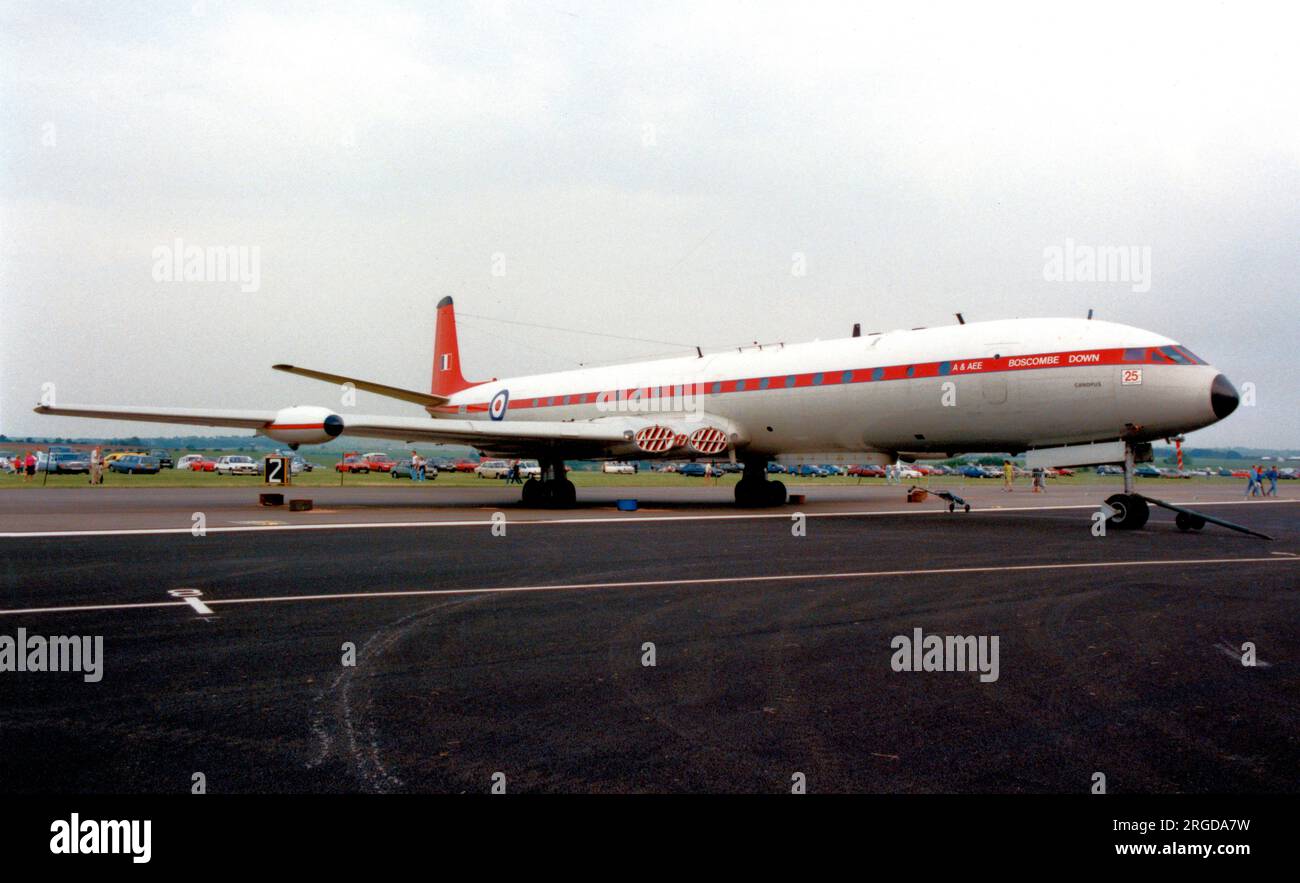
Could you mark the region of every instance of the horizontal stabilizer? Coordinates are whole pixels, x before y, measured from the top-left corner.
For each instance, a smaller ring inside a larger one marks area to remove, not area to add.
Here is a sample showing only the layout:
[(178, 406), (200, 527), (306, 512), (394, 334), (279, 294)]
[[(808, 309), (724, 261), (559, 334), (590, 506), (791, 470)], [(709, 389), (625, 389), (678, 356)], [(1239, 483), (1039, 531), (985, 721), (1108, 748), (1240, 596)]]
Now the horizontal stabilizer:
[(437, 407), (447, 404), (449, 399), (443, 396), (420, 392), (331, 373), (322, 372), (286, 364), (279, 364), (271, 366), (276, 370), (340, 385), (349, 383), (355, 388), (384, 397), (407, 401), (427, 407)]

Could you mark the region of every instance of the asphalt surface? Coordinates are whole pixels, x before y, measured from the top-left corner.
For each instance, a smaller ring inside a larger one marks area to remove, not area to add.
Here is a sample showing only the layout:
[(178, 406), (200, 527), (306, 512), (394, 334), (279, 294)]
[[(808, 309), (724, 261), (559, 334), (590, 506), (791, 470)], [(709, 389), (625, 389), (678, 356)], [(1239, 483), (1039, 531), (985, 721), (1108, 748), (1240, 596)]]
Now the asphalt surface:
[[(501, 771), (511, 792), (788, 791), (793, 773), (804, 773), (810, 792), (1088, 792), (1094, 772), (1104, 772), (1110, 792), (1294, 792), (1300, 790), (1300, 507), (1284, 502), (1205, 509), (1275, 536), (1271, 543), (1213, 527), (1184, 535), (1163, 511), (1141, 532), (1094, 537), (1084, 508), (913, 515), (876, 495), (833, 502), (796, 537), (789, 512), (753, 519), (724, 518), (719, 498), (698, 501), (717, 520), (590, 517), (602, 504), (590, 503), (579, 521), (511, 522), (499, 537), (488, 523), (438, 527), (446, 512), (425, 513), (433, 526), (0, 538), (0, 635), (103, 635), (106, 659), (101, 683), (70, 673), (0, 672), (0, 792), (188, 792), (195, 771), (205, 774), (208, 792), (486, 792)], [(896, 672), (890, 641), (917, 628), (927, 634), (998, 636), (999, 678), (983, 684), (975, 672)], [(22, 492), (2, 498), (4, 530), (49, 516), (71, 524), (80, 492)], [(132, 495), (133, 505), (188, 517), (195, 500), (179, 493), (167, 504)], [(132, 508), (103, 495), (93, 516), (130, 522)], [(197, 588), (210, 615), (167, 594)], [(1257, 665), (1240, 664), (1242, 643), (1256, 645)], [(356, 666), (340, 663), (346, 641), (356, 645)], [(656, 665), (643, 666), (646, 642), (654, 643)]]

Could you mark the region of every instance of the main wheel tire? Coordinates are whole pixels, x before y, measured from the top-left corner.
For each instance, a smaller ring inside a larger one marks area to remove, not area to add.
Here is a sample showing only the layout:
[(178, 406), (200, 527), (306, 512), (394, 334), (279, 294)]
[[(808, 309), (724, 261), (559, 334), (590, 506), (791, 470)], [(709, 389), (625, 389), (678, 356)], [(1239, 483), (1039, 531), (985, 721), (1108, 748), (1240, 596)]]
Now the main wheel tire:
[(779, 481), (766, 481), (764, 489), (765, 502), (770, 506), (776, 507), (783, 506), (787, 502), (788, 496), (785, 485)]
[(524, 483), (521, 494), (521, 499), (524, 506), (535, 507), (542, 505), (544, 494), (542, 483), (535, 479), (531, 479)]
[(1204, 528), (1206, 524), (1205, 518), (1198, 516), (1190, 516), (1190, 525), (1192, 530), (1198, 531)]
[(754, 482), (743, 478), (735, 485), (735, 501), (738, 506), (745, 507), (754, 507), (758, 505), (758, 499)]
[(1176, 527), (1181, 531), (1185, 532), (1191, 530), (1191, 517), (1185, 513), (1180, 512), (1176, 514), (1175, 521)]
[(576, 487), (573, 482), (567, 479), (563, 479), (555, 483), (553, 501), (556, 506), (567, 508), (576, 505)]

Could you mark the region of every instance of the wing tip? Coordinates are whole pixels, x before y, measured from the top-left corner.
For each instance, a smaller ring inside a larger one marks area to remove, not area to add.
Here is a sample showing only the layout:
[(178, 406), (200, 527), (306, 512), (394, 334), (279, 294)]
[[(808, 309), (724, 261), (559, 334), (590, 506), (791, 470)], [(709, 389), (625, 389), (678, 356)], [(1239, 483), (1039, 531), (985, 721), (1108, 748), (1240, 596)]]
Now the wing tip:
[(437, 309), (441, 309), (453, 305), (453, 300), (451, 296), (445, 296), (437, 303)]
[(294, 365), (281, 363), (279, 364), (275, 364), (271, 366), (273, 370), (287, 371), (293, 369)]

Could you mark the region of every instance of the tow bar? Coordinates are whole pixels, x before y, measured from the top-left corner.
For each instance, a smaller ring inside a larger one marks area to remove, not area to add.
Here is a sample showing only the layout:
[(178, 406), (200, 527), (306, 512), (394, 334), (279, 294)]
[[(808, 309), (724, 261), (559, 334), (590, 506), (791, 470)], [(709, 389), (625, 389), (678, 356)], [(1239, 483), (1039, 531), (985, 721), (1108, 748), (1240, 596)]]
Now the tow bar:
[(1235, 531), (1271, 541), (1273, 537), (1247, 528), (1243, 526), (1155, 498), (1139, 494), (1134, 494), (1152, 504), (1167, 509), (1176, 513), (1175, 523), (1179, 530), (1184, 531), (1192, 530), (1197, 531), (1203, 528), (1206, 523), (1213, 523)]

